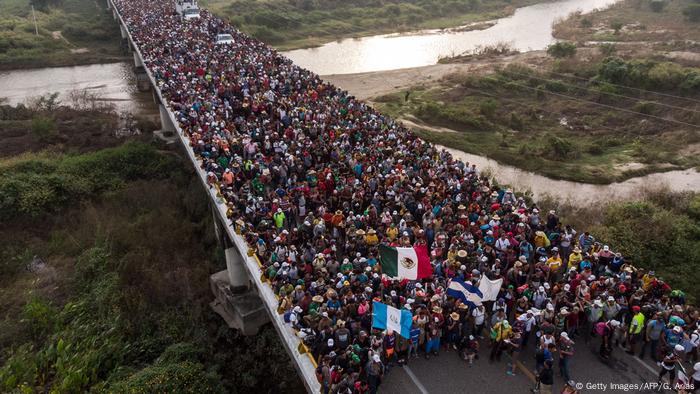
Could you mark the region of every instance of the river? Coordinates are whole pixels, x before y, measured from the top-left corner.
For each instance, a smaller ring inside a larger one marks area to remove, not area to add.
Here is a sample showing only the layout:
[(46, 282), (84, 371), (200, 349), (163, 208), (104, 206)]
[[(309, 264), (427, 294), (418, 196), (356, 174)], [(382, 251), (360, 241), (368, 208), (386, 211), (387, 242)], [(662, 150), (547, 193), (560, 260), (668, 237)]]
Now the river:
[(519, 8), (509, 17), (498, 19), (492, 27), (483, 30), (459, 31), (428, 30), (406, 34), (389, 34), (358, 38), (351, 38), (328, 43), (320, 47), (288, 51), (283, 53), (297, 64), (321, 75), (344, 74), (390, 70), (435, 64), (440, 58), (469, 52), (478, 47), (504, 42), (510, 43), (513, 48), (523, 51), (543, 49), (556, 40), (552, 35), (552, 25), (557, 19), (565, 17), (575, 11), (589, 12), (597, 8), (604, 8), (620, 0), (564, 0), (545, 3)]
[(587, 205), (616, 200), (629, 200), (641, 197), (646, 190), (667, 189), (673, 191), (700, 191), (700, 173), (694, 169), (678, 170), (651, 174), (605, 185), (583, 183), (549, 178), (535, 173), (499, 163), (491, 159), (449, 148), (442, 147), (451, 153), (454, 157), (471, 164), (476, 164), (479, 171), (485, 171), (495, 176), (499, 183), (512, 186), (514, 190), (523, 192), (530, 191), (536, 201), (548, 195), (562, 202), (566, 202), (578, 207)]
[[(381, 36), (331, 43), (318, 48), (288, 52), (296, 62), (320, 74), (345, 73), (429, 65), (435, 63), (440, 55), (450, 54), (444, 51), (464, 52), (472, 47), (513, 38), (519, 49), (542, 48), (552, 41), (551, 22), (577, 9), (588, 10), (614, 3), (615, 0), (567, 0), (559, 2), (541, 4), (519, 9), (510, 17), (499, 20), (497, 24), (487, 30), (456, 33), (428, 33), (400, 36)], [(66, 100), (70, 91), (78, 89), (91, 89), (104, 100), (114, 103), (118, 110), (133, 113), (158, 113), (150, 94), (138, 92), (131, 63), (110, 64), (8, 71), (0, 72), (0, 96), (12, 104), (21, 103), (32, 97), (53, 92), (61, 93), (60, 99)], [(693, 169), (653, 174), (607, 185), (597, 185), (557, 180), (496, 162), (484, 157), (449, 149), (455, 156), (495, 175), (499, 182), (513, 186), (517, 190), (530, 190), (536, 199), (547, 195), (580, 206), (604, 201), (636, 198), (646, 188), (666, 187), (675, 191), (700, 191), (700, 173)]]
[(121, 112), (140, 113), (158, 111), (154, 107), (151, 94), (139, 92), (136, 86), (136, 79), (131, 63), (112, 63), (81, 66), (32, 69), (26, 70), (0, 71), (0, 98), (6, 99), (8, 103), (13, 105), (26, 102), (30, 98), (56, 92), (59, 93), (59, 100), (68, 100), (70, 91), (87, 89), (105, 101), (114, 104), (117, 110)]

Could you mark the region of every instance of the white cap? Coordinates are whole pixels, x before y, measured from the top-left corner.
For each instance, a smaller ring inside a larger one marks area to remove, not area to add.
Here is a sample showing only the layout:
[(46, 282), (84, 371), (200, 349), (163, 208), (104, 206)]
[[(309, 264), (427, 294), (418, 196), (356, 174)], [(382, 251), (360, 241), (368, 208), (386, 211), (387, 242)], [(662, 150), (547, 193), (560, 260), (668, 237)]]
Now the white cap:
[(616, 320), (611, 320), (610, 323), (611, 326), (616, 327), (620, 326), (620, 322)]
[(328, 346), (333, 346), (334, 344), (334, 340), (331, 338), (329, 338), (327, 342)]
[(568, 332), (562, 332), (560, 335), (560, 337), (567, 339), (569, 339), (569, 337), (567, 333)]
[(675, 326), (673, 329), (673, 331), (677, 333), (681, 333), (682, 332), (682, 328), (679, 326)]
[(376, 362), (380, 362), (380, 356), (378, 354), (374, 354), (372, 357), (373, 361)]
[(675, 345), (674, 350), (677, 352), (684, 352), (685, 350), (684, 346), (680, 344), (676, 344), (678, 345)]

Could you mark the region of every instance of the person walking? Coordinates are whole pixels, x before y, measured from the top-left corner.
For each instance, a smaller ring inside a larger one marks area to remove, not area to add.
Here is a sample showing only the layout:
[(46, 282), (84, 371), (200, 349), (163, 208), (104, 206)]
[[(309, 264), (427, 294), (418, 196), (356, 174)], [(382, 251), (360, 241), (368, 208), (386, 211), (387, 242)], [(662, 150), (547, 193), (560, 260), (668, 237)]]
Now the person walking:
[(569, 369), (570, 365), (570, 361), (574, 354), (574, 341), (571, 340), (566, 332), (562, 332), (560, 335), (559, 348), (559, 368), (560, 376), (564, 378), (567, 382), (571, 380)]
[(681, 362), (681, 357), (684, 352), (684, 347), (679, 344), (674, 346), (673, 350), (668, 353), (660, 363), (661, 368), (658, 377), (658, 391), (662, 391), (663, 385), (662, 387), (663, 378), (667, 373), (669, 376), (669, 384), (672, 385), (676, 377), (676, 373), (675, 371), (677, 363)]
[(628, 332), (628, 343), (629, 347), (627, 351), (628, 354), (634, 355), (635, 353), (636, 344), (640, 342), (642, 337), (642, 331), (644, 327), (645, 320), (645, 316), (641, 311), (640, 307), (635, 305), (632, 308), (634, 315), (631, 320)]

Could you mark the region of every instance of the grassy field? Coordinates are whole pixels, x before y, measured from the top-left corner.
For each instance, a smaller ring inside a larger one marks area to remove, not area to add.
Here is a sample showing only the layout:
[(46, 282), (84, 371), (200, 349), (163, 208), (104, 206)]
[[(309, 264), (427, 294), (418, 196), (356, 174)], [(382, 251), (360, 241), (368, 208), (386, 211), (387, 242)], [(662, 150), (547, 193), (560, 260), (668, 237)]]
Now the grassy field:
[[(605, 10), (583, 15), (579, 14), (574, 14), (554, 26), (554, 37), (578, 42), (593, 41), (638, 42), (642, 41), (655, 43), (660, 47), (672, 47), (693, 49), (698, 50), (698, 44), (689, 43), (684, 41), (700, 42), (700, 20), (692, 21), (685, 10), (696, 7), (700, 10), (700, 2), (696, 0), (624, 0)], [(657, 10), (652, 3), (661, 4)]]
[(418, 0), (414, 1), (402, 0), (241, 0), (206, 0), (201, 3), (217, 14), (229, 19), (236, 27), (282, 50), (316, 46), (327, 42), (344, 38), (423, 29), (436, 29), (460, 26), (479, 21), (497, 18), (510, 14), (518, 7), (539, 3), (548, 0)]
[(123, 59), (120, 44), (120, 35), (118, 26), (106, 11), (104, 1), (76, 0), (64, 0), (58, 4), (36, 9), (36, 14), (39, 36), (36, 35), (29, 0), (2, 0), (0, 4), (0, 69), (12, 69), (30, 67), (62, 66), (119, 61)]
[[(694, 102), (685, 100), (682, 95), (698, 100), (700, 91), (700, 70), (681, 67), (673, 63), (652, 61), (624, 61), (618, 57), (598, 58), (589, 62), (570, 60), (556, 62), (556, 71), (537, 71), (524, 65), (512, 64), (492, 74), (451, 75), (432, 85), (412, 88), (408, 102), (403, 91), (374, 99), (380, 109), (400, 119), (409, 120), (422, 137), (434, 142), (558, 179), (604, 184), (654, 172), (699, 166), (700, 135), (698, 128), (684, 124), (700, 125), (700, 114)], [(679, 98), (652, 95), (628, 88), (622, 84), (643, 88), (667, 86), (667, 94), (678, 94)], [(616, 74), (620, 68), (629, 73), (626, 79)], [(669, 80), (658, 79), (672, 74)]]
[[(76, 393), (91, 392), (144, 393), (303, 392), (302, 386), (274, 329), (268, 325), (255, 337), (244, 337), (229, 328), (208, 306), (212, 298), (208, 282), (209, 275), (226, 267), (216, 240), (205, 193), (187, 161), (178, 151), (153, 141), (148, 133), (126, 139), (113, 137), (114, 127), (98, 128), (114, 115), (58, 108), (40, 110), (6, 107), (0, 108), (0, 133), (6, 146), (0, 159), (0, 316), (0, 393)], [(30, 135), (19, 136), (15, 122), (38, 118), (53, 120), (55, 127), (51, 133), (39, 133), (39, 137), (58, 138), (47, 140)], [(35, 145), (43, 145), (50, 151), (34, 152)]]

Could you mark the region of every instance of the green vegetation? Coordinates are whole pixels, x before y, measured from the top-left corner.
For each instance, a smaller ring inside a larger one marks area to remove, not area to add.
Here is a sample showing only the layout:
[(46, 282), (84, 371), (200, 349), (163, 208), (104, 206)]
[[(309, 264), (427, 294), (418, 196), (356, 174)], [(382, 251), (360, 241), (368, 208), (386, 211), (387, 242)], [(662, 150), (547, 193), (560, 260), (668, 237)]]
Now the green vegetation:
[[(639, 91), (627, 89), (624, 84), (639, 87), (657, 86), (672, 94), (697, 98), (700, 91), (695, 78), (699, 70), (649, 60), (629, 62), (624, 72), (616, 73), (610, 71), (614, 58), (591, 64), (571, 60), (574, 73), (561, 73), (565, 63), (557, 63), (559, 72), (540, 72), (525, 66), (512, 64), (493, 74), (481, 75), (450, 75), (432, 87), (413, 87), (408, 103), (400, 92), (375, 99), (380, 109), (398, 118), (414, 122), (419, 135), (433, 142), (475, 154), (483, 155), (498, 161), (555, 178), (592, 183), (608, 183), (654, 172), (699, 166), (700, 161), (694, 150), (685, 148), (700, 143), (700, 136), (692, 126), (656, 119), (646, 115), (662, 115), (667, 119), (696, 125), (700, 124), (700, 116), (692, 107), (693, 103), (677, 98), (642, 95)], [(644, 65), (645, 73), (639, 72), (638, 65)]]
[(290, 49), (320, 45), (326, 42), (343, 38), (411, 30), (456, 27), (479, 21), (492, 19), (512, 13), (515, 8), (544, 1), (541, 0), (357, 0), (207, 0), (203, 4), (219, 15), (227, 18), (237, 27), (269, 44), (281, 49)]
[(612, 205), (606, 209), (604, 221), (595, 230), (599, 237), (613, 245), (638, 266), (656, 270), (661, 276), (674, 286), (687, 292), (696, 300), (700, 300), (700, 289), (697, 285), (700, 276), (694, 262), (700, 261), (700, 194), (693, 193), (675, 194), (662, 192), (650, 195), (645, 200)]
[(118, 26), (106, 10), (104, 1), (97, 2), (86, 0), (34, 1), (39, 35), (36, 35), (29, 0), (3, 0), (0, 4), (0, 69), (73, 65), (117, 61), (122, 59)]
[[(90, 151), (80, 143), (81, 153), (69, 144), (47, 144), (53, 151), (8, 156), (0, 161), (0, 262), (0, 393), (56, 392), (65, 393), (98, 392), (136, 393), (300, 392), (304, 391), (274, 330), (268, 326), (255, 337), (241, 337), (207, 306), (212, 298), (208, 283), (208, 275), (226, 268), (215, 240), (210, 211), (199, 180), (193, 176), (185, 159), (165, 147), (146, 142), (144, 136), (128, 141), (96, 138), (96, 148)], [(14, 133), (10, 118), (33, 118), (35, 109), (0, 107), (5, 120), (0, 123), (0, 134)], [(72, 113), (60, 106), (53, 112), (42, 112), (47, 118), (55, 119), (61, 138), (64, 120)], [(83, 114), (72, 112), (78, 124)], [(31, 130), (22, 138), (35, 138)]]
[(700, 0), (623, 0), (606, 9), (588, 14), (575, 13), (554, 26), (554, 34), (556, 38), (580, 42), (594, 41), (651, 42), (653, 48), (698, 51), (696, 42), (700, 41), (700, 31), (697, 24), (700, 19)]
[(569, 58), (573, 57), (576, 53), (576, 45), (572, 43), (568, 42), (557, 42), (557, 43), (549, 45), (546, 50), (549, 55), (555, 58)]
[(604, 59), (598, 71), (598, 78), (607, 82), (640, 88), (667, 91), (678, 91), (690, 93), (696, 93), (700, 88), (700, 69), (680, 66), (679, 64), (670, 62), (661, 62), (644, 59), (638, 59), (627, 61), (617, 57), (609, 57)]

